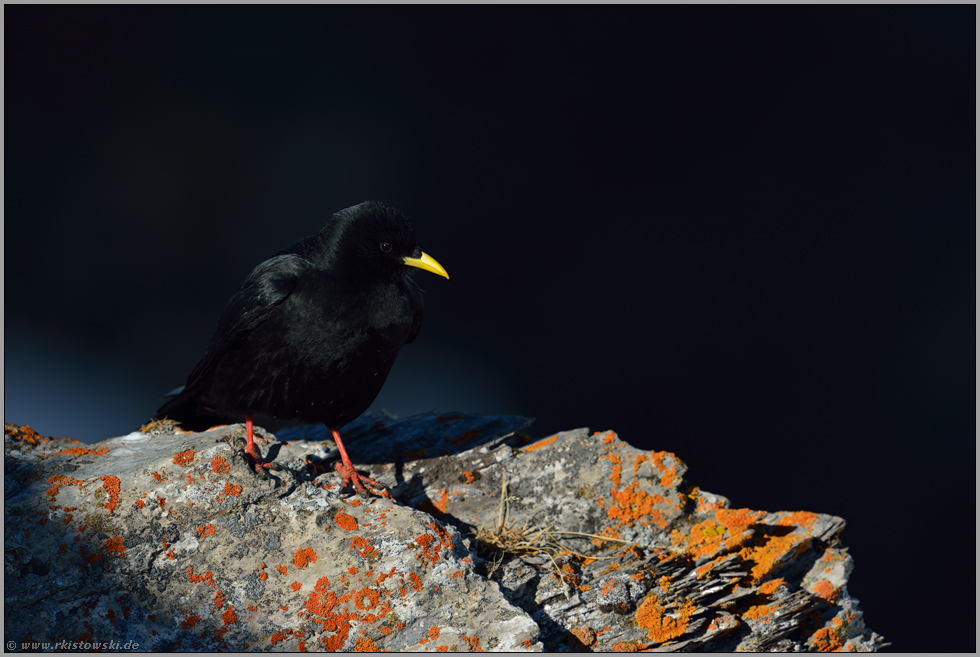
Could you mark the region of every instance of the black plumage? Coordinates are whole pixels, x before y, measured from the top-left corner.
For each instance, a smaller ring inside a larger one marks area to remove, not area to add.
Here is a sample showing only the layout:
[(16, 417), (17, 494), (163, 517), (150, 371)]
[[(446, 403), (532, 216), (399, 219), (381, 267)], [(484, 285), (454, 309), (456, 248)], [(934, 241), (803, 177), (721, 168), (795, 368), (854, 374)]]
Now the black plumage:
[(178, 420), (186, 429), (199, 430), (247, 416), (247, 451), (257, 463), (264, 465), (252, 441), (251, 416), (256, 413), (323, 423), (333, 430), (344, 464), (337, 469), (360, 490), (364, 490), (335, 429), (364, 413), (380, 391), (402, 345), (412, 342), (419, 333), (424, 309), (422, 292), (409, 275), (417, 267), (449, 278), (442, 266), (418, 248), (412, 226), (401, 212), (380, 202), (366, 202), (336, 213), (317, 234), (303, 238), (257, 266), (226, 305), (205, 355), (190, 374), (183, 389), (157, 411), (157, 417)]

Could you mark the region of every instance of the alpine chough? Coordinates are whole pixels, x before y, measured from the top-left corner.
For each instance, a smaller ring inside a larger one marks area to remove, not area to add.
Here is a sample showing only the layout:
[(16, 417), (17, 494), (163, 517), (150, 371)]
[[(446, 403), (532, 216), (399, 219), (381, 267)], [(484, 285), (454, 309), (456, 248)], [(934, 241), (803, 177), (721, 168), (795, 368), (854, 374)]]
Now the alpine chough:
[(356, 473), (337, 429), (362, 414), (378, 395), (401, 347), (417, 338), (423, 315), (422, 291), (409, 276), (418, 268), (448, 278), (447, 272), (435, 259), (418, 249), (414, 229), (401, 211), (380, 202), (367, 202), (336, 212), (318, 233), (301, 239), (255, 267), (224, 308), (205, 355), (194, 368), (182, 390), (157, 410), (157, 417), (179, 421), (184, 428), (199, 431), (246, 416), (246, 454), (258, 467), (268, 467), (254, 444), (252, 425), (253, 413), (323, 424), (330, 428), (343, 462), (336, 466), (342, 477), (342, 488), (350, 482), (361, 492), (366, 492), (361, 479), (378, 487), (382, 485)]

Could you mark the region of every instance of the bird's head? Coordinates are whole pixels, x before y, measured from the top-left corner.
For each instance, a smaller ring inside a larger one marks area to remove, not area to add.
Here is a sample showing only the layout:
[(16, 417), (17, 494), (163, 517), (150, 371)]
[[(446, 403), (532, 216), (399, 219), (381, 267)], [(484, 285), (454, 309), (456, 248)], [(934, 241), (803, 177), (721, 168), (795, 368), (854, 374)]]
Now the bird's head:
[(380, 202), (368, 201), (337, 212), (320, 232), (319, 241), (323, 245), (325, 260), (333, 270), (362, 279), (385, 279), (408, 275), (415, 267), (449, 278), (445, 269), (433, 258), (418, 247), (413, 226), (399, 210)]

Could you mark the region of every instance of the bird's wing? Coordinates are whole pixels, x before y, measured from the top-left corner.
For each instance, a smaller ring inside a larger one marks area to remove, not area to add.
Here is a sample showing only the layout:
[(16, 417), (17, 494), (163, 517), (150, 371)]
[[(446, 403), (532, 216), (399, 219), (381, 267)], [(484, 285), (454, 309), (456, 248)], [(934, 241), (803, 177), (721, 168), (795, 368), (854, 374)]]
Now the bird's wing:
[(259, 264), (249, 275), (226, 305), (219, 319), (215, 333), (212, 337), (206, 354), (190, 374), (185, 390), (189, 390), (208, 375), (221, 355), (229, 349), (241, 335), (253, 329), (266, 318), (271, 310), (285, 300), (295, 289), (300, 277), (312, 268), (312, 264), (306, 259), (294, 254), (277, 255)]
[(412, 326), (405, 343), (412, 343), (419, 333), (422, 322), (424, 311), (424, 303), (421, 289), (413, 280), (409, 278), (407, 287), (415, 309)]

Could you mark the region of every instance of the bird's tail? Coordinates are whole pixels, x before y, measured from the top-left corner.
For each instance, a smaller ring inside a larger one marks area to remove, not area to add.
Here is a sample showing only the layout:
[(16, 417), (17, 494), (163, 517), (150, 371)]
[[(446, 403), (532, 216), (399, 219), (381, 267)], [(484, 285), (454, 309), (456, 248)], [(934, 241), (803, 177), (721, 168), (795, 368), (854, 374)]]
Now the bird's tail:
[(228, 418), (217, 413), (213, 405), (201, 396), (198, 392), (182, 386), (171, 391), (165, 395), (166, 402), (156, 411), (155, 417), (161, 419), (168, 419), (179, 422), (183, 429), (191, 431), (202, 431), (214, 426), (230, 422)]

